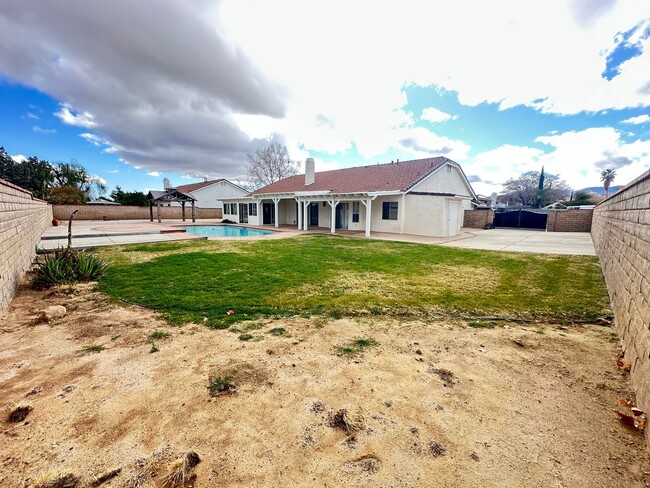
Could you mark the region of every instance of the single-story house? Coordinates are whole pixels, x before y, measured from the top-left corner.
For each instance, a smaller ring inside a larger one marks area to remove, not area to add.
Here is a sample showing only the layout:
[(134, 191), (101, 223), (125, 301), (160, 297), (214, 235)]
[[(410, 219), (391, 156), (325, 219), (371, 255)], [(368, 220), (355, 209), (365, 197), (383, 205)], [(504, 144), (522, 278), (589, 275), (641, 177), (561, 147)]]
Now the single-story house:
[(245, 197), (224, 199), (224, 219), (255, 225), (294, 225), (301, 230), (317, 227), (329, 228), (333, 234), (338, 229), (365, 231), (367, 237), (371, 231), (445, 237), (458, 234), (463, 221), (464, 210), (471, 209), (476, 196), (467, 178), (459, 164), (445, 157), (423, 159), (340, 169), (315, 173), (314, 159), (308, 158), (305, 165), (305, 174), (286, 178), (254, 191)]
[[(223, 208), (223, 199), (228, 198), (234, 198), (246, 196), (248, 191), (229, 181), (223, 178), (214, 180), (206, 180), (202, 182), (181, 185), (172, 187), (180, 192), (192, 196), (196, 201), (196, 206), (202, 208)], [(165, 192), (170, 186), (169, 181), (167, 178), (163, 179)], [(170, 202), (169, 205), (175, 206), (180, 204), (176, 202)]]

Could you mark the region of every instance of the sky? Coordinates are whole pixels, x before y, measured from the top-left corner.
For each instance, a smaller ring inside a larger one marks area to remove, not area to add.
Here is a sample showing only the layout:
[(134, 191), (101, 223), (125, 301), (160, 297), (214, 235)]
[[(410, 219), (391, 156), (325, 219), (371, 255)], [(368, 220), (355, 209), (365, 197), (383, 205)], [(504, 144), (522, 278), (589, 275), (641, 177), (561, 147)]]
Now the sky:
[(0, 143), (13, 157), (34, 156), (54, 162), (76, 160), (113, 188), (118, 185), (127, 190), (161, 189), (163, 176), (176, 185), (220, 177), (245, 182), (247, 154), (273, 140), (287, 146), (293, 159), (315, 158), (317, 171), (443, 155), (461, 164), (477, 194), (500, 192), (505, 181), (529, 170), (558, 174), (574, 189), (601, 185), (600, 172), (608, 167), (617, 170), (614, 185), (625, 184), (650, 168), (650, 2), (646, 0), (513, 0), (401, 1), (285, 0), (113, 0), (106, 2), (82, 0), (2, 0), (0, 7)]

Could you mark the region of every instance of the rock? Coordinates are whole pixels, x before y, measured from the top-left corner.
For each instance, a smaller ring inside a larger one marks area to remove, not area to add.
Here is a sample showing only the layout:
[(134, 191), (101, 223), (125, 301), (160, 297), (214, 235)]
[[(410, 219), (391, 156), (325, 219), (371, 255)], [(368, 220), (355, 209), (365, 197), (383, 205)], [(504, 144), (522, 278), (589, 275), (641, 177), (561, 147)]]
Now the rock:
[(42, 322), (48, 322), (59, 319), (65, 316), (67, 312), (66, 308), (61, 305), (55, 305), (45, 308), (41, 313), (40, 318)]

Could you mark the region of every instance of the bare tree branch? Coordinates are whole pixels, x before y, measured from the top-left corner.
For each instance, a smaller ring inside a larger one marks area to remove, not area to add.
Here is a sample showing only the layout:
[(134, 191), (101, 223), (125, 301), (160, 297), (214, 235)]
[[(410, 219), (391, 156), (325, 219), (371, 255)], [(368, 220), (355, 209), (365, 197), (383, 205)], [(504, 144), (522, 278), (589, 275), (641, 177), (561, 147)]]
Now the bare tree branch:
[(251, 183), (257, 188), (263, 187), (280, 180), (297, 174), (300, 170), (300, 162), (291, 160), (286, 146), (273, 141), (270, 145), (258, 148), (255, 152), (247, 155), (249, 163), (247, 169), (248, 177)]

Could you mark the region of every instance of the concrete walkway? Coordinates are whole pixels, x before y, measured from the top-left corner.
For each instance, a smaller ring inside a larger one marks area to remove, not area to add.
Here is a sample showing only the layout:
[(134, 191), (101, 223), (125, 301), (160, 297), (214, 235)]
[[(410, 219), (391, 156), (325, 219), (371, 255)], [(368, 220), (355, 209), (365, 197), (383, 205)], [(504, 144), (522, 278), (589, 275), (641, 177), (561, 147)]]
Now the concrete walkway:
[(462, 229), (471, 232), (472, 237), (464, 239), (440, 244), (446, 246), (464, 248), (489, 250), (514, 251), (544, 254), (596, 255), (590, 232), (552, 232), (525, 230), (503, 229), (482, 230), (474, 229)]

